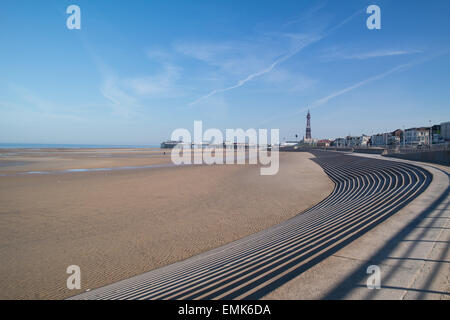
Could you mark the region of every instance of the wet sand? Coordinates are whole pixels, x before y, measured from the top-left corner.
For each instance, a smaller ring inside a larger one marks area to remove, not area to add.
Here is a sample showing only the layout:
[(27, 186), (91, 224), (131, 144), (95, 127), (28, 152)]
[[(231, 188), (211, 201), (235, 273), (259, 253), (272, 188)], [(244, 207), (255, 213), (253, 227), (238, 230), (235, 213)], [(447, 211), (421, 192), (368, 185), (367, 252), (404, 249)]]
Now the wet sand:
[[(38, 150), (34, 151), (10, 150), (0, 152), (0, 174), (9, 174), (0, 178), (0, 299), (61, 299), (151, 270), (184, 259), (259, 231), (290, 218), (320, 201), (332, 191), (333, 185), (319, 166), (309, 159), (313, 155), (306, 153), (280, 153), (280, 172), (274, 176), (261, 176), (257, 165), (224, 165), (150, 168), (144, 169), (89, 172), (57, 173), (56, 171), (71, 169), (135, 166), (170, 163), (170, 156), (159, 149), (115, 150)], [(68, 290), (66, 268), (70, 265), (78, 265), (81, 269), (81, 290)], [(24, 175), (19, 173), (42, 170), (55, 171), (51, 174)]]
[(0, 175), (31, 172), (54, 172), (75, 169), (110, 168), (117, 168), (125, 166), (145, 166), (159, 164), (170, 163), (170, 150), (154, 149), (0, 149)]

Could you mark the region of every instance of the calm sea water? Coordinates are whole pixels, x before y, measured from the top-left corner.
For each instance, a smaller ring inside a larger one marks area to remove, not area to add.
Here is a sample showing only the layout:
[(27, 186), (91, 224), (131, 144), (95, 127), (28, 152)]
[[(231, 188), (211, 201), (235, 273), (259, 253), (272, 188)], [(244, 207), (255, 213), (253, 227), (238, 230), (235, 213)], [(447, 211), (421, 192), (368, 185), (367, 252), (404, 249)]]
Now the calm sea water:
[(71, 149), (92, 148), (149, 148), (159, 148), (159, 145), (101, 145), (79, 144), (34, 144), (12, 143), (0, 143), (0, 149), (15, 148), (41, 149), (50, 148), (67, 148)]

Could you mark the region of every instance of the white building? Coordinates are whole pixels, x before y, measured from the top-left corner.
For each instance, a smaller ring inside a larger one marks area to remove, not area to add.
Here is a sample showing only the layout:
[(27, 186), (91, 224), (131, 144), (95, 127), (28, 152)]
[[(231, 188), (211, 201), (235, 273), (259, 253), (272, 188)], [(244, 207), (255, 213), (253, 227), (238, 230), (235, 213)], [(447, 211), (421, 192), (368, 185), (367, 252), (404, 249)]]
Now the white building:
[(346, 139), (346, 145), (349, 147), (367, 147), (370, 140), (370, 137), (366, 135), (361, 135), (363, 136), (348, 136)]
[(363, 147), (367, 147), (370, 141), (371, 137), (363, 134), (364, 135), (360, 136), (359, 142), (359, 146)]
[(388, 145), (391, 146), (398, 146), (402, 143), (401, 140), (401, 136), (391, 135), (389, 135), (388, 138)]
[(430, 142), (429, 137), (430, 139), (430, 128), (424, 127), (420, 127), (422, 128), (410, 128), (405, 130), (405, 144), (408, 145), (428, 145)]
[(392, 132), (390, 132), (382, 133), (374, 135), (371, 138), (371, 146), (378, 147), (395, 146), (399, 146), (402, 142), (403, 135), (403, 131), (399, 129), (396, 130)]

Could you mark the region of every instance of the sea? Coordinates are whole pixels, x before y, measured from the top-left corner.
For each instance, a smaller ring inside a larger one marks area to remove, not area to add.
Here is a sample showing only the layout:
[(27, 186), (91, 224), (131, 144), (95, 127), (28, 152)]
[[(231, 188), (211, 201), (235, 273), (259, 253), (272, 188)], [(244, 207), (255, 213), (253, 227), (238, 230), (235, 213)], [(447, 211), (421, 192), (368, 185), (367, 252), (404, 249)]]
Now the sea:
[(90, 148), (95, 149), (124, 148), (160, 148), (160, 145), (111, 145), (79, 144), (38, 144), (32, 143), (34, 144), (20, 143), (0, 143), (0, 149), (14, 149), (18, 148), (35, 149), (57, 148), (76, 149), (81, 149)]

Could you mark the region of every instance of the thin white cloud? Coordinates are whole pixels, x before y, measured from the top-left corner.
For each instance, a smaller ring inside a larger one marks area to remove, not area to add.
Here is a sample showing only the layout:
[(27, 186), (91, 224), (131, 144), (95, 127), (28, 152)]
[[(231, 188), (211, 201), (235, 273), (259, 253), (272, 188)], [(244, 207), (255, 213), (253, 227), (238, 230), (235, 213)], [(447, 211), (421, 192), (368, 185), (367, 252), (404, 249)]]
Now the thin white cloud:
[(7, 102), (0, 102), (0, 107), (8, 108), (15, 112), (24, 111), (37, 113), (42, 116), (49, 118), (67, 119), (79, 121), (85, 120), (83, 118), (73, 113), (73, 110), (77, 110), (77, 108), (68, 107), (67, 103), (63, 104), (64, 106), (60, 103), (43, 98), (39, 95), (29, 89), (14, 83), (9, 83), (8, 85), (11, 90), (17, 94), (17, 101), (13, 103)]
[(171, 54), (165, 50), (161, 48), (151, 48), (146, 50), (146, 54), (149, 59), (154, 60), (161, 62), (166, 62), (172, 59), (173, 58)]
[(345, 50), (333, 48), (328, 50), (329, 52), (323, 55), (322, 54), (322, 59), (326, 61), (343, 60), (363, 60), (375, 58), (397, 56), (408, 55), (420, 53), (423, 51), (419, 50), (397, 50), (393, 49), (375, 50), (367, 52), (362, 52), (358, 53), (352, 52), (349, 50)]
[(242, 86), (246, 83), (257, 77), (261, 76), (271, 71), (279, 64), (285, 61), (291, 57), (296, 54), (302, 49), (314, 41), (310, 40), (312, 41), (301, 46), (292, 52), (274, 61), (271, 65), (266, 68), (254, 73), (239, 81), (234, 85), (226, 88), (213, 90), (208, 94), (199, 98), (192, 102), (188, 105), (193, 105), (218, 93), (222, 93)]
[(302, 92), (310, 89), (314, 87), (319, 81), (302, 74), (292, 72), (288, 69), (284, 68), (278, 68), (261, 79), (269, 85), (269, 88), (266, 90), (277, 91), (281, 90), (284, 92)]
[(194, 105), (200, 101), (208, 98), (218, 93), (222, 93), (234, 89), (238, 88), (242, 86), (246, 83), (254, 79), (270, 72), (278, 65), (283, 62), (295, 55), (303, 49), (312, 43), (318, 41), (321, 37), (312, 37), (308, 40), (306, 40), (289, 53), (275, 60), (272, 64), (265, 68), (259, 71), (249, 75), (245, 78), (240, 80), (234, 85), (221, 89), (217, 89), (212, 91), (206, 95), (203, 96), (188, 104), (190, 105)]
[(136, 98), (128, 94), (120, 88), (120, 83), (119, 85), (120, 80), (116, 77), (111, 75), (105, 75), (103, 81), (102, 85), (100, 90), (104, 97), (111, 101), (114, 105), (132, 105), (136, 104), (137, 100)]
[(324, 2), (320, 3), (313, 7), (309, 9), (298, 18), (287, 22), (282, 25), (283, 28), (293, 25), (301, 23), (303, 23), (308, 20), (312, 18), (313, 15), (325, 7), (327, 3), (326, 1), (322, 1)]
[(102, 83), (100, 87), (100, 92), (109, 102), (115, 114), (128, 117), (132, 115), (138, 115), (136, 110), (141, 109), (145, 98), (158, 98), (165, 97), (170, 94), (171, 97), (177, 94), (176, 83), (180, 76), (181, 69), (169, 61), (171, 56), (161, 49), (150, 49), (146, 51), (147, 56), (161, 65), (161, 71), (155, 74), (130, 77), (118, 77), (114, 71), (101, 60), (97, 58), (96, 63), (99, 71), (102, 77)]
[[(323, 35), (317, 35), (313, 34), (308, 36), (302, 35), (300, 41), (296, 45), (293, 50), (284, 55), (277, 59), (268, 66), (260, 70), (249, 75), (245, 78), (240, 80), (235, 84), (231, 86), (224, 88), (220, 89), (216, 89), (201, 97), (193, 101), (188, 104), (190, 106), (197, 104), (199, 102), (219, 93), (223, 93), (240, 87), (252, 80), (256, 78), (266, 74), (272, 71), (276, 67), (280, 64), (289, 59), (297, 54), (305, 48), (314, 43), (319, 41), (327, 36), (344, 25), (352, 19), (357, 15), (363, 12), (363, 10), (359, 10), (352, 15), (336, 25)], [(287, 35), (291, 37), (291, 38), (296, 35)]]
[[(262, 69), (267, 65), (267, 61), (271, 61), (280, 56), (285, 52), (278, 46), (270, 46), (269, 51), (267, 43), (269, 37), (253, 41), (230, 41), (215, 43), (177, 41), (173, 45), (174, 50), (179, 53), (186, 56), (205, 63), (213, 67), (213, 73), (223, 73), (229, 75), (233, 75), (241, 77), (257, 70)], [(272, 43), (272, 39), (269, 39), (270, 43)]]
[(225, 54), (236, 50), (236, 47), (246, 46), (244, 43), (235, 43), (227, 42), (211, 44), (212, 43), (193, 43), (181, 42), (177, 42), (172, 45), (176, 51), (180, 53), (211, 64), (214, 65), (221, 65), (217, 63), (217, 56)]
[(129, 78), (123, 79), (122, 82), (123, 85), (134, 93), (134, 94), (146, 96), (155, 95), (159, 95), (175, 91), (174, 89), (176, 80), (180, 78), (180, 68), (177, 67), (171, 64), (165, 63), (163, 66), (163, 70), (159, 73), (154, 75), (148, 76)]
[(426, 58), (419, 59), (410, 63), (404, 64), (399, 65), (385, 72), (356, 83), (353, 85), (346, 88), (333, 93), (327, 96), (322, 98), (315, 101), (311, 104), (310, 108), (314, 108), (325, 104), (329, 101), (346, 93), (356, 89), (367, 84), (375, 81), (380, 80), (394, 73), (404, 71), (409, 69), (414, 66), (421, 64), (434, 59), (440, 56), (448, 54), (446, 50), (445, 52), (439, 52), (430, 56), (424, 57)]
[(350, 55), (349, 58), (352, 59), (356, 59), (363, 60), (373, 58), (391, 56), (408, 55), (413, 54), (420, 53), (423, 51), (417, 50), (412, 50), (408, 51), (404, 50), (387, 50), (383, 51), (377, 51), (359, 54)]
[(327, 96), (322, 98), (315, 101), (311, 104), (310, 108), (314, 108), (325, 104), (330, 100), (349, 92), (358, 88), (374, 81), (382, 79), (391, 74), (407, 68), (411, 66), (410, 64), (401, 64), (403, 65), (396, 66), (396, 67), (381, 74), (366, 79), (346, 88), (333, 93)]
[(283, 119), (297, 115), (305, 112), (308, 110), (322, 106), (326, 104), (331, 100), (343, 95), (349, 92), (375, 81), (380, 80), (392, 74), (399, 72), (405, 71), (416, 65), (418, 65), (434, 59), (440, 56), (448, 54), (450, 52), (446, 51), (437, 53), (431, 56), (426, 57), (407, 64), (402, 64), (395, 67), (387, 71), (358, 82), (350, 86), (335, 92), (329, 95), (314, 101), (310, 105), (290, 114), (278, 116), (262, 121), (259, 126), (272, 122), (276, 120)]

